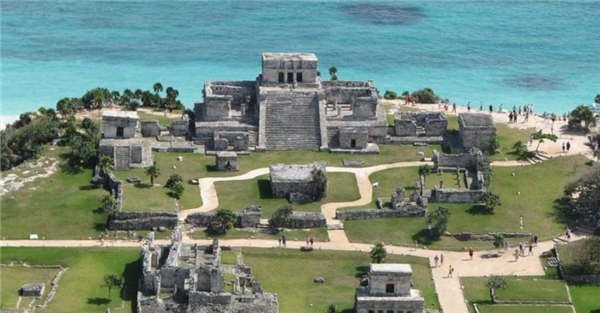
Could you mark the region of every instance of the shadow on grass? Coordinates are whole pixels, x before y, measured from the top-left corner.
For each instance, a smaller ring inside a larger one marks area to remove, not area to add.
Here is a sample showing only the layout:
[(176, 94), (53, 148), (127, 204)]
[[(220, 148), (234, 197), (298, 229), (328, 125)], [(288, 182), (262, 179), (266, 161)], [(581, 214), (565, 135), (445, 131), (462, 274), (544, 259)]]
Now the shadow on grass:
[(472, 215), (494, 215), (494, 211), (489, 209), (483, 205), (475, 205), (465, 211), (468, 213)]
[(354, 276), (357, 278), (361, 278), (366, 275), (367, 275), (369, 270), (369, 266), (363, 265), (359, 266), (358, 266), (354, 269), (356, 269), (356, 273)]
[(548, 214), (558, 223), (565, 225), (572, 225), (577, 221), (578, 217), (570, 203), (570, 199), (567, 197), (563, 197), (555, 200), (553, 205), (554, 211)]
[(439, 241), (439, 239), (433, 237), (428, 229), (422, 229), (411, 237), (413, 241), (416, 240), (420, 246), (421, 245), (428, 246), (437, 241)]
[(216, 172), (218, 171), (216, 165), (211, 164), (207, 164), (205, 167), (207, 172)]
[(104, 232), (108, 227), (108, 221), (105, 223), (94, 223), (94, 230), (98, 232)]
[(270, 182), (268, 179), (259, 179), (258, 181), (258, 185), (259, 189), (260, 199), (273, 199), (273, 197)]
[(60, 170), (65, 173), (73, 175), (78, 174), (82, 172), (82, 168), (80, 167), (75, 167), (70, 164), (70, 162), (66, 161), (65, 162), (61, 162), (61, 163), (59, 166)]
[(131, 301), (132, 312), (136, 312), (137, 303), (137, 299), (138, 283), (140, 278), (141, 268), (142, 268), (141, 259), (136, 260), (136, 261), (126, 264), (123, 273), (121, 274), (124, 278), (124, 284), (121, 295), (123, 300)]
[(101, 186), (89, 185), (84, 185), (86, 186), (81, 186), (80, 185), (79, 190), (83, 191), (87, 191), (94, 190), (101, 188)]
[(112, 300), (107, 298), (102, 298), (96, 297), (98, 298), (88, 298), (87, 301), (88, 304), (96, 305), (100, 306), (101, 305), (105, 305), (109, 304)]
[(148, 189), (154, 187), (150, 184), (148, 183), (138, 183), (133, 185), (135, 186), (133, 187), (140, 189)]

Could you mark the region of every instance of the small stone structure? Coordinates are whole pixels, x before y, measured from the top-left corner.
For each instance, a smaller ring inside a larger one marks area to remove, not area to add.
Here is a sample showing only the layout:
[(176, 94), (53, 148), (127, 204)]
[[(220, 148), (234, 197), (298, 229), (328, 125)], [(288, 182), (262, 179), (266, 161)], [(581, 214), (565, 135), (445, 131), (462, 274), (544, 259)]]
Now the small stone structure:
[(20, 296), (27, 297), (40, 297), (43, 295), (45, 288), (45, 284), (41, 283), (38, 283), (34, 284), (27, 284), (23, 286), (19, 289), (19, 292)]
[(105, 111), (103, 114), (103, 137), (99, 144), (99, 152), (100, 156), (108, 156), (114, 159), (114, 168), (117, 170), (127, 170), (132, 167), (137, 168), (141, 168), (151, 166), (152, 162), (152, 155), (150, 149), (145, 146), (141, 137), (136, 137), (136, 129), (138, 121), (137, 113), (129, 111)]
[(211, 245), (195, 245), (183, 244), (181, 232), (177, 229), (173, 234), (170, 245), (162, 246), (154, 245), (154, 233), (150, 233), (142, 246), (142, 278), (140, 279), (137, 300), (137, 313), (164, 313), (168, 312), (195, 313), (246, 313), (255, 312), (278, 313), (278, 302), (277, 295), (263, 292), (261, 287), (253, 278), (251, 268), (241, 264), (236, 265), (235, 276), (231, 292), (227, 292), (226, 283), (224, 279), (224, 269), (221, 264), (221, 249), (216, 238)]
[(417, 192), (413, 193), (408, 201), (405, 198), (405, 188), (397, 188), (392, 194), (390, 198), (390, 203), (389, 207), (385, 207), (383, 198), (378, 198), (377, 203), (379, 209), (365, 209), (359, 210), (337, 211), (335, 218), (339, 220), (359, 220), (379, 218), (419, 217), (423, 217), (427, 212), (428, 199), (419, 195)]
[(458, 118), (459, 126), (459, 134), (461, 143), (464, 149), (476, 148), (483, 151), (488, 150), (492, 139), (496, 137), (496, 128), (494, 120), (490, 114), (482, 113), (460, 113)]
[(117, 179), (111, 171), (107, 169), (102, 169), (97, 165), (94, 170), (94, 177), (92, 178), (92, 182), (95, 186), (99, 187), (101, 186), (110, 193), (112, 197), (116, 199), (115, 211), (120, 212), (122, 208), (123, 186), (123, 182)]
[(454, 189), (437, 186), (432, 190), (426, 192), (429, 196), (429, 202), (446, 203), (479, 203), (482, 196), (486, 191), (482, 169), (484, 160), (481, 151), (477, 149), (471, 149), (468, 153), (450, 154), (440, 153), (434, 150), (432, 158), (434, 165), (434, 171), (439, 172), (453, 172), (459, 175), (464, 174), (465, 178), (465, 189)]
[(161, 128), (159, 122), (158, 124), (158, 120), (145, 120), (140, 122), (141, 126), (141, 133), (143, 137), (155, 137), (160, 136), (161, 132)]
[(216, 153), (215, 164), (215, 169), (219, 171), (238, 171), (238, 161), (236, 152), (224, 151), (220, 151)]
[(447, 130), (448, 121), (444, 113), (438, 112), (398, 112), (394, 114), (394, 132), (396, 136), (406, 136), (410, 137), (427, 136), (444, 136)]
[(190, 132), (190, 125), (189, 118), (187, 114), (183, 114), (181, 119), (179, 120), (175, 120), (168, 126), (169, 134), (172, 136), (187, 136)]
[(294, 211), (288, 218), (283, 228), (296, 229), (304, 229), (326, 227), (326, 220), (324, 216), (321, 212), (302, 212)]
[(354, 127), (345, 127), (340, 129), (340, 148), (345, 149), (363, 149), (367, 148), (368, 142), (368, 130), (364, 128)]
[(368, 286), (363, 289), (357, 290), (355, 300), (355, 313), (403, 312), (424, 313), (424, 299), (421, 295), (420, 291), (412, 288), (412, 270), (410, 264), (371, 264), (368, 276)]
[[(306, 197), (313, 200), (322, 198), (326, 189), (327, 179), (327, 173), (324, 163), (315, 162), (313, 163), (298, 165), (290, 165), (278, 164), (270, 166), (270, 180), (272, 195), (277, 198), (300, 199)], [(317, 180), (319, 172), (326, 177), (324, 181)]]

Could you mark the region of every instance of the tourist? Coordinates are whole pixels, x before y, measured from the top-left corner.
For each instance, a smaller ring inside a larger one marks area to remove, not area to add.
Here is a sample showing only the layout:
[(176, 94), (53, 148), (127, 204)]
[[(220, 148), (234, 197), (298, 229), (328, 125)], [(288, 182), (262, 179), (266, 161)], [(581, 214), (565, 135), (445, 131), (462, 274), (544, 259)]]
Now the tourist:
[(538, 236), (536, 235), (534, 235), (533, 242), (535, 246), (537, 246), (538, 238)]
[(565, 234), (566, 239), (569, 240), (570, 240), (571, 236), (570, 229), (567, 228)]
[(567, 154), (569, 153), (571, 146), (570, 142), (568, 141), (567, 140), (566, 146)]
[(281, 247), (282, 243), (282, 238), (280, 237), (278, 241), (278, 246)]
[(284, 235), (281, 237), (283, 246), (286, 247), (286, 236)]
[(533, 244), (530, 244), (529, 247), (529, 251), (528, 255), (530, 256), (533, 255), (533, 250), (532, 252), (533, 248)]
[(435, 255), (434, 260), (434, 264), (435, 266), (433, 267), (437, 268), (438, 267), (439, 257), (438, 255)]
[(509, 249), (508, 241), (505, 241), (504, 244), (504, 252), (507, 252)]
[(529, 112), (527, 111), (526, 110), (525, 115), (524, 123), (527, 122), (528, 122), (529, 116)]
[(490, 104), (489, 107), (489, 112), (492, 113), (493, 111), (493, 105)]
[(415, 241), (415, 250), (418, 249), (418, 242), (416, 238)]
[(502, 113), (503, 111), (503, 104), (500, 104), (499, 111), (497, 112)]
[(480, 102), (480, 109), (479, 109), (481, 113), (483, 110), (483, 104), (481, 100)]
[(513, 112), (513, 122), (516, 123), (517, 123), (517, 116), (518, 116), (516, 112)]
[(470, 104), (470, 100), (467, 105), (467, 109), (469, 113), (471, 109)]
[(520, 105), (518, 108), (518, 115), (521, 115), (522, 113), (522, 109)]
[(566, 150), (565, 142), (563, 142), (562, 145), (562, 150), (564, 154)]
[(517, 262), (519, 258), (520, 252), (519, 254), (519, 249), (515, 249), (514, 255), (515, 257), (515, 262)]
[(311, 248), (314, 244), (314, 238), (312, 235), (309, 240), (310, 242), (310, 243)]
[(472, 248), (470, 247), (468, 251), (468, 253), (471, 261), (472, 259), (473, 261), (473, 256), (474, 252)]
[(443, 266), (444, 260), (444, 255), (442, 254), (440, 254), (440, 266)]
[(309, 246), (309, 236), (307, 236), (306, 239), (306, 246)]
[(454, 270), (450, 264), (449, 268), (448, 277), (451, 278), (453, 277), (453, 274)]
[(452, 108), (453, 106), (452, 112), (455, 113), (456, 111), (456, 103), (453, 103)]
[(513, 114), (511, 111), (509, 114), (509, 123), (512, 123), (513, 121)]

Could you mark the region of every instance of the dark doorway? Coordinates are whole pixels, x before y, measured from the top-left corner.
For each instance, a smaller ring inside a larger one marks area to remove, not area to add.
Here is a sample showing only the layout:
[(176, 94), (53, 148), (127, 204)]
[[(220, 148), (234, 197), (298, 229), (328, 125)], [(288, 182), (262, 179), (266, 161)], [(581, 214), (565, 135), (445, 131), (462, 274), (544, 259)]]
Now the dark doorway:
[(122, 127), (117, 127), (116, 134), (117, 137), (123, 137), (124, 135), (124, 128)]
[(278, 75), (278, 81), (279, 83), (283, 83), (285, 82), (284, 79), (284, 74), (283, 72), (279, 72)]
[(395, 293), (394, 292), (394, 284), (386, 284), (386, 293), (391, 294)]
[(356, 148), (356, 141), (357, 140), (353, 139), (351, 141), (351, 148)]
[(297, 73), (296, 76), (296, 81), (299, 83), (303, 82), (303, 74), (300, 72), (301, 73)]
[(228, 161), (225, 166), (226, 169), (230, 170), (231, 168), (231, 163), (232, 162)]
[(287, 83), (293, 83), (294, 77), (293, 73), (287, 73)]

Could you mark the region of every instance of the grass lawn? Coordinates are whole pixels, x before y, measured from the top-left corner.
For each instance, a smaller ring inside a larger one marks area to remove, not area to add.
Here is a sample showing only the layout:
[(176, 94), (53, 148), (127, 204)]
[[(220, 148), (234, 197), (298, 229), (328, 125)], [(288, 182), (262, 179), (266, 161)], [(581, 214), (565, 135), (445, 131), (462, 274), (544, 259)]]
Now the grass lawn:
[(161, 126), (167, 126), (171, 124), (173, 120), (177, 120), (177, 118), (173, 118), (165, 116), (162, 114), (158, 115), (146, 113), (144, 112), (138, 111), (137, 113), (140, 121), (151, 120), (158, 120), (158, 121)]
[(572, 299), (573, 305), (575, 306), (577, 313), (596, 313), (600, 312), (600, 284), (593, 285), (569, 285), (569, 288)]
[(512, 153), (514, 144), (518, 141), (522, 141), (524, 143), (528, 143), (530, 135), (534, 132), (534, 129), (521, 129), (510, 127), (506, 124), (502, 123), (496, 123), (497, 133), (496, 137), (500, 144), (499, 148), (500, 152), (490, 157), (491, 161), (498, 161), (507, 159), (510, 160), (516, 160), (517, 156)]
[[(69, 268), (60, 281), (60, 286), (54, 298), (50, 304), (43, 312), (59, 313), (68, 312), (91, 312), (105, 313), (110, 306), (113, 310), (123, 305), (118, 290), (112, 290), (110, 299), (108, 296), (108, 290), (100, 287), (103, 283), (103, 275), (114, 273), (125, 277), (125, 290), (126, 298), (123, 310), (117, 310), (121, 312), (134, 312), (134, 307), (138, 280), (141, 272), (141, 265), (139, 261), (139, 248), (130, 248), (109, 249), (103, 248), (1, 248), (1, 262), (6, 263), (13, 261), (25, 261), (30, 264), (59, 264)], [(2, 296), (5, 292), (4, 273), (3, 273)]]
[[(2, 282), (0, 290), (0, 309), (15, 309), (15, 306), (19, 297), (19, 290), (24, 284), (44, 283), (45, 287), (42, 299), (36, 300), (35, 304), (41, 304), (52, 287), (50, 283), (55, 277), (59, 270), (51, 268), (28, 268), (20, 266), (15, 266), (13, 267), (4, 267), (0, 268), (0, 277)], [(22, 308), (30, 303), (33, 298), (31, 297), (24, 297), (20, 306)]]
[(573, 313), (571, 306), (550, 306), (516, 305), (479, 305), (478, 308), (481, 313)]
[[(325, 251), (302, 252), (297, 250), (283, 249), (267, 249), (243, 248), (244, 262), (253, 268), (254, 276), (266, 292), (276, 292), (279, 297), (280, 312), (292, 312), (296, 313), (311, 312), (326, 312), (329, 304), (336, 304), (341, 312), (352, 312), (355, 291), (359, 286), (359, 278), (367, 271), (370, 260), (368, 253), (354, 252)], [(394, 255), (388, 255), (388, 263), (408, 263), (412, 264), (414, 288), (420, 289), (425, 299), (427, 308), (439, 309), (439, 304), (427, 259)], [(325, 277), (326, 284), (317, 284), (312, 281), (316, 277)]]
[[(588, 170), (587, 159), (581, 156), (555, 158), (536, 165), (512, 167), (494, 167), (494, 176), (489, 190), (500, 196), (503, 205), (496, 207), (494, 214), (487, 213), (470, 204), (429, 204), (430, 209), (440, 206), (448, 207), (453, 212), (448, 226), (448, 231), (457, 232), (468, 231), (478, 233), (484, 233), (492, 231), (523, 231), (537, 234), (541, 240), (546, 240), (563, 231), (564, 227), (560, 222), (561, 216), (555, 208), (555, 199), (561, 196), (564, 186), (578, 174)], [(351, 241), (371, 243), (382, 241), (387, 243), (413, 246), (415, 238), (422, 244), (438, 249), (446, 248), (453, 249), (469, 246), (477, 247), (486, 246), (492, 247), (491, 243), (474, 241), (462, 242), (448, 238), (437, 242), (429, 240), (424, 218), (400, 218), (398, 219), (378, 219), (362, 221), (348, 221), (344, 223), (347, 235)], [(370, 178), (372, 182), (378, 181), (380, 186), (374, 189), (374, 197), (389, 197), (393, 189), (402, 186), (413, 186), (416, 178), (416, 168), (398, 168), (375, 173)], [(523, 217), (524, 229), (519, 229), (521, 215)], [(429, 181), (436, 179), (436, 174), (427, 176)], [(369, 208), (375, 208), (373, 203)], [(510, 175), (514, 172), (515, 176)]]
[(2, 213), (0, 217), (0, 222), (2, 226), (2, 237), (9, 239), (28, 238), (29, 234), (38, 234), (40, 238), (44, 237), (48, 239), (85, 238), (89, 237), (96, 238), (99, 232), (105, 229), (107, 217), (100, 212), (102, 197), (108, 193), (103, 188), (95, 188), (91, 185), (92, 169), (83, 169), (76, 173), (71, 173), (58, 169), (56, 173), (47, 178), (40, 178), (27, 184), (17, 191), (4, 195), (1, 200)]
[[(525, 277), (503, 277), (509, 284), (508, 288), (504, 290), (501, 289), (496, 291), (496, 296), (498, 300), (511, 301), (569, 301), (568, 294), (565, 282), (561, 280), (549, 280), (542, 277)], [(487, 278), (483, 277), (461, 277), (461, 283), (464, 287), (464, 294), (466, 299), (471, 303), (478, 303), (489, 304), (491, 300), (489, 289), (485, 284)]]
[[(216, 182), (215, 185), (219, 199), (219, 208), (228, 209), (234, 211), (240, 211), (248, 205), (262, 205), (262, 210), (263, 218), (268, 218), (274, 213), (276, 209), (290, 203), (285, 199), (278, 199), (272, 198), (268, 175), (264, 175), (251, 180), (222, 182)], [(294, 210), (301, 211), (319, 212), (322, 204), (333, 202), (344, 202), (358, 200), (360, 197), (355, 175), (351, 173), (328, 173), (328, 188), (327, 197), (321, 201), (305, 204), (293, 204)]]
[(317, 242), (325, 242), (329, 240), (328, 234), (326, 228), (316, 228), (308, 230), (296, 229), (287, 229), (273, 233), (254, 232), (237, 229), (229, 230), (226, 235), (218, 236), (211, 234), (204, 230), (197, 230), (190, 234), (190, 237), (194, 239), (220, 238), (227, 239), (263, 239), (278, 240), (283, 235), (285, 235), (288, 241), (304, 241), (307, 236), (313, 236)]

